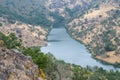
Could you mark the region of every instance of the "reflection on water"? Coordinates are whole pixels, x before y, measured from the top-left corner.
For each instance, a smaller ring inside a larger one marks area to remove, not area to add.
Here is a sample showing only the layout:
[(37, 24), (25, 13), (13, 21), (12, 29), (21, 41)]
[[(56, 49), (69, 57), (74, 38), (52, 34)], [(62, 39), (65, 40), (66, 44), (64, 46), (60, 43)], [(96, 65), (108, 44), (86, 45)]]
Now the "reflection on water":
[(62, 40), (47, 40), (47, 42), (60, 42)]

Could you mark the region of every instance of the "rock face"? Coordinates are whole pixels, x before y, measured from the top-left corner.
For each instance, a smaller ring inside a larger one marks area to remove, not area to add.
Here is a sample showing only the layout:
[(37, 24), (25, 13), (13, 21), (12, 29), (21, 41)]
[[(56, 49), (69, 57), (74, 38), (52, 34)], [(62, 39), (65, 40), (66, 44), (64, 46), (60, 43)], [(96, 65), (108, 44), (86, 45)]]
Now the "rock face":
[(38, 66), (33, 63), (30, 57), (22, 55), (21, 53), (16, 50), (11, 50), (5, 49), (0, 47), (0, 80), (42, 80), (40, 79), (39, 78), (39, 73)]

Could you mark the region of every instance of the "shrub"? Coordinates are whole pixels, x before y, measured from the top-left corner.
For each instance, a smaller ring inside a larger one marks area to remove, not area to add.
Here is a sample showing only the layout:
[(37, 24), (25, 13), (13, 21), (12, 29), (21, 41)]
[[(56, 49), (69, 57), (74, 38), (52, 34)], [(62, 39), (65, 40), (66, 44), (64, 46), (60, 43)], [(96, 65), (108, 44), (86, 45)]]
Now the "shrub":
[(7, 36), (0, 32), (0, 40), (4, 41), (3, 42), (3, 46), (4, 46), (10, 49), (15, 48), (20, 48), (22, 45), (21, 41), (22, 43), (22, 41), (16, 37), (14, 33), (11, 33)]
[(51, 62), (51, 61), (48, 55), (41, 52), (40, 53), (40, 48), (39, 47), (36, 47), (32, 48), (24, 48), (22, 52), (23, 52), (24, 55), (28, 55), (32, 57), (33, 62), (37, 64), (39, 68), (44, 70), (45, 69), (48, 67), (49, 67), (49, 66)]
[(105, 47), (105, 50), (108, 51), (112, 51), (116, 50), (116, 46), (111, 43), (113, 42), (108, 42)]
[(0, 23), (0, 26), (2, 26), (2, 23)]
[(3, 46), (4, 43), (3, 40), (0, 40), (0, 46)]
[(46, 77), (46, 76), (42, 69), (40, 69), (40, 78), (41, 76), (44, 80)]

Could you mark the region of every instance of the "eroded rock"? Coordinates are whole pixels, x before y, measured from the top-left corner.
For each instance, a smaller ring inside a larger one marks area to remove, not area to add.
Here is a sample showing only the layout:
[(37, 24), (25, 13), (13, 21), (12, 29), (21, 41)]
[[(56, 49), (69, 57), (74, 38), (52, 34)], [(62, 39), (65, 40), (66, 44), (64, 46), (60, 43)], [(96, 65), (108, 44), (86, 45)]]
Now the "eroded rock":
[(31, 57), (25, 56), (21, 53), (18, 51), (14, 50), (10, 50), (6, 49), (6, 51), (1, 50), (4, 49), (0, 47), (0, 80), (42, 80), (39, 76), (39, 71), (38, 66), (33, 63), (32, 59), (29, 58)]

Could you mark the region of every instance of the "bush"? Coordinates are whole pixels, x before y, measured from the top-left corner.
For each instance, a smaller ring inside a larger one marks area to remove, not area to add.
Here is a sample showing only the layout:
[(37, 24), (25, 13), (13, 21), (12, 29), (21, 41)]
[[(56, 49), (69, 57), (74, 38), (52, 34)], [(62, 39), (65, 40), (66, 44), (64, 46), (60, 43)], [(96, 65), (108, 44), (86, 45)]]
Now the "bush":
[(112, 51), (116, 50), (116, 46), (111, 43), (113, 42), (108, 42), (105, 47), (105, 50), (108, 51)]
[(0, 46), (3, 46), (4, 43), (3, 40), (0, 40)]
[(2, 26), (2, 23), (0, 23), (0, 26)]
[(42, 69), (40, 69), (40, 78), (41, 76), (44, 80), (46, 77), (46, 76)]
[(16, 48), (14, 49), (19, 48), (23, 45), (22, 44), (21, 41), (22, 43), (22, 41), (16, 37), (14, 33), (11, 33), (7, 36), (0, 32), (0, 40), (4, 41), (3, 42), (3, 46), (8, 48), (11, 49)]
[(45, 70), (48, 66), (49, 68), (49, 66), (51, 62), (51, 60), (48, 55), (41, 52), (40, 53), (40, 48), (38, 47), (34, 47), (32, 48), (24, 48), (22, 52), (23, 52), (24, 55), (28, 55), (32, 57), (33, 62), (37, 64), (39, 68)]
[(120, 72), (119, 71), (115, 71), (111, 70), (109, 71), (102, 69), (104, 68), (93, 67), (89, 67), (89, 66), (86, 68), (82, 68), (78, 66), (74, 66), (73, 68), (74, 70), (73, 71), (74, 73), (73, 80), (120, 80), (120, 76), (119, 78)]

